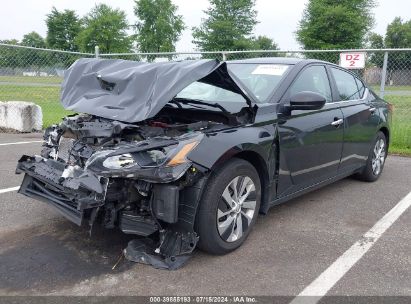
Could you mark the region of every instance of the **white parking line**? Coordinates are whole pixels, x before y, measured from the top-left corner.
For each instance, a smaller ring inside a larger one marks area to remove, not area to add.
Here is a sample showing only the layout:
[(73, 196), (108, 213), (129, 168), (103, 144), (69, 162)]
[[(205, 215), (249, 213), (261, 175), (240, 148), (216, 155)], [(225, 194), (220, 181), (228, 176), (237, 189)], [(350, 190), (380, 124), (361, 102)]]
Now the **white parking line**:
[(318, 302), (362, 257), (377, 241), (381, 236), (411, 205), (411, 192), (387, 213), (368, 231), (362, 236), (362, 238), (353, 245), (308, 286), (290, 303), (295, 304), (300, 303), (309, 304), (307, 303), (313, 304)]
[(10, 192), (19, 190), (20, 186), (16, 186), (18, 187), (13, 187), (4, 189), (0, 189), (0, 194)]
[(17, 145), (24, 144), (34, 143), (37, 143), (44, 142), (40, 140), (38, 141), (26, 141), (18, 142), (4, 143), (0, 143), (0, 146)]

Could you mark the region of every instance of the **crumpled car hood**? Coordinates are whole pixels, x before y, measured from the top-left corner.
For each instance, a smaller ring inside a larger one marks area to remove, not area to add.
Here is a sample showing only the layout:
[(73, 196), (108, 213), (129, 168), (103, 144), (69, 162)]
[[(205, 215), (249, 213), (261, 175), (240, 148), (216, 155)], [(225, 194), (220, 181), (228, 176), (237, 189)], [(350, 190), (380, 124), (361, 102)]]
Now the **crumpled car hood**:
[(224, 88), (240, 94), (245, 98), (250, 107), (253, 99), (245, 90), (241, 88), (228, 72), (226, 63), (222, 63), (217, 60), (200, 60), (176, 62), (169, 62), (149, 63), (121, 60), (97, 59), (87, 58), (77, 60), (65, 73), (61, 91), (61, 102), (65, 109), (94, 115), (110, 119), (131, 123), (145, 120), (154, 116), (174, 97), (183, 89), (195, 81), (199, 81)]

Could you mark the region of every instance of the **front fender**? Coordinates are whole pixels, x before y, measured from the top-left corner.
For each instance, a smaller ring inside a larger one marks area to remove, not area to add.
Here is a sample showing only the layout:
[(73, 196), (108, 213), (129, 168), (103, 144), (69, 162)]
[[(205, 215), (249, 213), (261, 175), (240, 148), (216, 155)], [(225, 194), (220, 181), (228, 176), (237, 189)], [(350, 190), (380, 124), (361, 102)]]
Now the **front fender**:
[(212, 133), (206, 134), (200, 144), (192, 151), (188, 157), (191, 161), (209, 169), (213, 169), (222, 162), (233, 157), (237, 154), (244, 151), (251, 151), (259, 154), (266, 163), (269, 161), (274, 139), (274, 131), (261, 127), (243, 127)]

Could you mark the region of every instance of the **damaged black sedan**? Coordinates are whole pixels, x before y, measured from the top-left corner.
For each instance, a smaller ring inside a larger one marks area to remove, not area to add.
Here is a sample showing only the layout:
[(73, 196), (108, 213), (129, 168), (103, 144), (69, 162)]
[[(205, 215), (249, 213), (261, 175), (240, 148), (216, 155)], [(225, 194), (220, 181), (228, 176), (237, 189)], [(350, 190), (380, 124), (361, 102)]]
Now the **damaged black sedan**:
[(270, 207), (342, 178), (355, 174), (363, 180), (374, 181), (381, 175), (388, 149), (391, 116), (389, 104), (379, 98), (354, 74), (330, 63), (312, 60), (266, 58), (227, 62), (208, 60), (156, 63), (145, 63), (120, 60), (80, 59), (66, 73), (62, 88), (61, 100), (64, 107), (78, 113), (67, 117), (58, 125), (53, 125), (46, 130), (41, 155), (21, 157), (16, 172), (25, 174), (20, 193), (52, 205), (67, 218), (77, 224), (121, 229), (125, 233), (141, 236), (127, 246), (126, 256), (133, 261), (148, 263), (160, 268), (176, 268), (181, 266), (196, 246), (210, 253), (223, 254), (238, 248), (246, 239), (260, 213), (266, 213)]

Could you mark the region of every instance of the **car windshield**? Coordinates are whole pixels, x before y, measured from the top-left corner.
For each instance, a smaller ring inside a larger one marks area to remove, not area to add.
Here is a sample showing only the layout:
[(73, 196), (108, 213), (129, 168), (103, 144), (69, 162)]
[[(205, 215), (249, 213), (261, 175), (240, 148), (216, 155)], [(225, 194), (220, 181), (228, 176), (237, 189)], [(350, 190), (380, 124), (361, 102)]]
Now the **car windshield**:
[[(289, 65), (279, 64), (263, 64), (229, 63), (228, 66), (229, 71), (237, 77), (247, 89), (253, 93), (257, 97), (257, 101), (261, 102), (265, 102), (289, 69)], [(246, 102), (245, 98), (239, 94), (219, 87), (197, 81), (184, 88), (176, 97), (178, 98), (193, 99), (211, 102), (213, 103), (224, 102)]]
[(225, 102), (242, 102), (246, 103), (245, 98), (239, 94), (226, 89), (221, 88), (216, 86), (196, 81), (185, 88), (179, 93), (176, 96), (177, 99), (188, 99), (199, 100), (208, 102), (212, 103)]
[(260, 64), (238, 63), (229, 63), (228, 66), (229, 70), (245, 85), (247, 89), (253, 93), (257, 98), (259, 102), (265, 102), (277, 86), (282, 78), (284, 77), (289, 69), (290, 65), (280, 64)]

